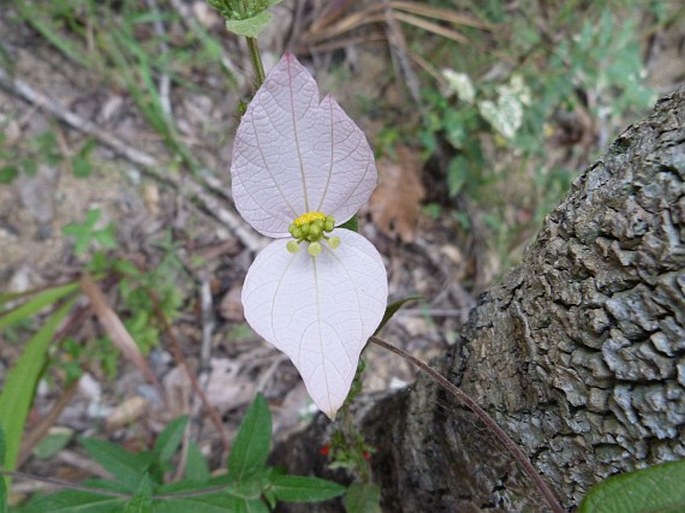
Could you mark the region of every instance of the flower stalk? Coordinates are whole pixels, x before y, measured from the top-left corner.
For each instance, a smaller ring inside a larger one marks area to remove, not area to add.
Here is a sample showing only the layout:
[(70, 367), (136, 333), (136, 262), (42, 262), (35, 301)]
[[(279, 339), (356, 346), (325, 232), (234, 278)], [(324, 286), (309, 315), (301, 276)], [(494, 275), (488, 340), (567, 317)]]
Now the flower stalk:
[(261, 87), (265, 79), (265, 72), (261, 58), (258, 46), (257, 39), (254, 37), (247, 37), (247, 42), (253, 66), (255, 70), (256, 79), (255, 80), (257, 88)]

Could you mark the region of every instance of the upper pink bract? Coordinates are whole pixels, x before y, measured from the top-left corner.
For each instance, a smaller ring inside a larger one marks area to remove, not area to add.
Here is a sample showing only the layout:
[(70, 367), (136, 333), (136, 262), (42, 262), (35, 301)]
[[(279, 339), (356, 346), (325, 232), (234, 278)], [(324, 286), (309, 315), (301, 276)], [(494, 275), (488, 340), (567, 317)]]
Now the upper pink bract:
[(234, 202), (239, 212), (252, 227), (266, 236), (275, 237), (288, 237), (288, 225), (297, 217), (306, 212), (318, 211), (335, 216), (337, 226), (350, 219), (368, 199), (377, 182), (377, 173), (372, 151), (363, 133), (345, 113), (332, 96), (328, 95), (321, 100), (317, 85), (309, 71), (287, 52), (269, 74), (249, 105), (235, 136), (231, 169)]

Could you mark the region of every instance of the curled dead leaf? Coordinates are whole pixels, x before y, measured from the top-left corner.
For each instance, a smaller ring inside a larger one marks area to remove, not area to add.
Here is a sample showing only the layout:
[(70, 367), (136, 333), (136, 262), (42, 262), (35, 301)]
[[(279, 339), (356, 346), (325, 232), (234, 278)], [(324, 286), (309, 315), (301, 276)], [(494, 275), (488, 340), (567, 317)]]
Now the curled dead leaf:
[(396, 157), (392, 160), (386, 157), (381, 158), (377, 162), (379, 174), (379, 185), (369, 200), (371, 217), (374, 223), (383, 233), (392, 238), (398, 236), (405, 243), (413, 242), (417, 223), (421, 210), (421, 203), (425, 196), (425, 190), (421, 181), (422, 163), (414, 150), (405, 146), (399, 146), (396, 151)]
[(116, 430), (136, 421), (144, 415), (148, 409), (149, 405), (149, 401), (141, 396), (136, 395), (127, 399), (110, 412), (106, 420), (107, 429), (112, 430)]

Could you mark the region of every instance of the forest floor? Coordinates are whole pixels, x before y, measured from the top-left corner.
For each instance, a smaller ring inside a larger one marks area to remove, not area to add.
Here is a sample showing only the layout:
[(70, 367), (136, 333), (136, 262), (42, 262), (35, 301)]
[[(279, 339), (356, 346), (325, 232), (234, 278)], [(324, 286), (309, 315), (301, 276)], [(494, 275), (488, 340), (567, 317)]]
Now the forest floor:
[[(10, 2), (0, 17), (1, 46), (0, 121), (4, 159), (19, 158), (30, 168), (0, 188), (0, 291), (22, 292), (76, 280), (88, 269), (109, 305), (133, 333), (148, 342), (146, 362), (161, 386), (149, 382), (132, 362), (118, 358), (117, 341), (89, 311), (52, 354), (53, 363), (39, 386), (28, 422), (22, 456), (31, 472), (74, 481), (99, 472), (75, 444), (65, 442), (45, 460), (35, 456), (40, 439), (54, 433), (106, 436), (133, 450), (148, 446), (168, 421), (189, 412), (201, 448), (218, 465), (222, 451), (221, 438), (231, 441), (247, 405), (259, 390), (269, 400), (278, 437), (307, 423), (314, 411), (295, 369), (287, 359), (253, 333), (245, 323), (240, 302), (241, 284), (252, 259), (266, 241), (239, 218), (230, 201), (231, 138), (236, 128), (238, 102), (252, 94), (250, 58), (243, 42), (223, 33), (219, 17), (198, 2), (171, 2), (181, 20), (167, 26), (169, 41), (179, 41), (197, 25), (216, 38), (220, 55), (206, 68), (194, 62), (191, 55), (168, 65), (174, 77), (169, 90), (159, 92), (176, 140), (192, 153), (197, 165), (189, 165), (152, 124), (131, 93), (126, 77), (118, 76), (105, 64), (85, 66), (18, 15), (19, 6)], [(428, 171), (416, 148), (398, 143), (396, 158), (378, 160), (381, 180), (377, 194), (360, 214), (360, 232), (372, 241), (386, 260), (392, 301), (419, 295), (422, 299), (402, 309), (383, 332), (385, 338), (427, 361), (454, 342), (477, 296), (509, 263), (488, 241), (492, 233), (477, 221), (466, 231), (457, 215), (432, 215), (426, 204), (438, 204), (443, 212), (465, 208), (475, 220), (484, 217), (479, 205), (448, 198), (442, 176)], [(397, 78), (385, 42), (345, 46), (347, 51), (318, 51), (312, 59), (301, 33), (311, 35), (313, 14), (289, 10), (285, 1), (261, 43), (266, 67), (272, 65), (287, 45), (309, 66), (323, 91), (330, 91), (373, 141), (384, 129), (384, 120), (370, 113), (375, 102), (398, 106), (412, 100), (406, 86)], [(650, 85), (662, 93), (674, 88), (685, 77), (684, 27), (665, 33), (657, 52), (650, 56)], [(365, 353), (364, 392), (380, 392), (412, 383), (416, 372), (405, 362), (372, 346)], [(0, 376), (4, 375), (21, 354), (31, 322), (0, 335)], [(536, 229), (534, 214), (521, 207), (510, 214), (526, 225), (511, 252), (518, 255)], [(170, 313), (171, 326), (162, 324), (153, 305), (135, 294), (146, 287), (155, 290)], [(194, 390), (191, 377), (196, 378), (223, 422), (220, 436)], [(115, 270), (111, 262), (130, 261), (144, 276), (136, 279)], [(40, 483), (20, 482), (14, 491), (24, 493), (42, 487)], [(82, 298), (71, 319), (88, 302)], [(527, 190), (510, 184), (519, 195)], [(164, 74), (153, 73), (155, 85)], [(588, 151), (598, 149), (594, 138)]]

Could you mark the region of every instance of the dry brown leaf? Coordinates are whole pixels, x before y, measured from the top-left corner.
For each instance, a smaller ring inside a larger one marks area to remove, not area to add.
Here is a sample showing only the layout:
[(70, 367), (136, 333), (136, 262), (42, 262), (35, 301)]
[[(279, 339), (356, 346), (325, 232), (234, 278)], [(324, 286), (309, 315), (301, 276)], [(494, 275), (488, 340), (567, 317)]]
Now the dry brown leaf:
[(386, 235), (393, 238), (398, 235), (403, 242), (409, 243), (414, 240), (416, 226), (421, 208), (421, 202), (425, 196), (425, 191), (421, 181), (421, 174), (422, 164), (415, 152), (410, 148), (403, 146), (397, 148), (397, 154), (394, 160), (384, 157), (377, 162), (379, 173), (379, 184), (370, 199), (370, 209), (371, 217), (376, 226)]
[(141, 418), (145, 414), (149, 407), (149, 401), (143, 397), (137, 395), (127, 399), (116, 407), (108, 416), (106, 420), (106, 427), (110, 430), (116, 430), (134, 422)]
[(244, 316), (243, 307), (241, 299), (242, 289), (242, 285), (235, 285), (230, 288), (221, 301), (219, 308), (220, 315), (230, 322), (244, 322)]
[(88, 298), (93, 309), (100, 323), (112, 341), (120, 350), (126, 359), (132, 362), (149, 382), (156, 386), (158, 391), (162, 392), (162, 388), (156, 376), (150, 368), (137, 345), (125, 327), (121, 320), (109, 305), (105, 296), (99, 287), (86, 272), (84, 273), (80, 281), (81, 287), (84, 293)]

